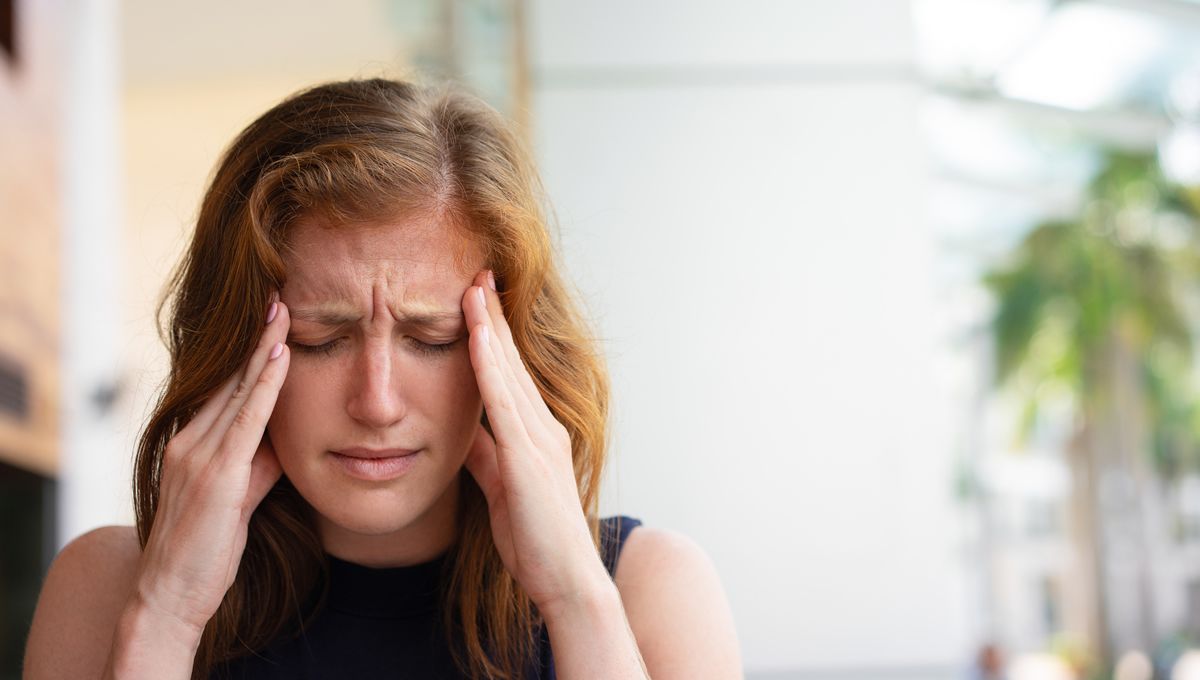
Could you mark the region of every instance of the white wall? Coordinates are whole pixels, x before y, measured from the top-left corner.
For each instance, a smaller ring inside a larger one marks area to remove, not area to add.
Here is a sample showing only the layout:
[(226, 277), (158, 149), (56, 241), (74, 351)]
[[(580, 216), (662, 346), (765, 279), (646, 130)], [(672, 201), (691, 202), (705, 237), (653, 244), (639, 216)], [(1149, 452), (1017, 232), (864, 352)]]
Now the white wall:
[(966, 661), (970, 634), (952, 491), (952, 434), (943, 352), (945, 328), (932, 270), (937, 246), (925, 213), (928, 190), (916, 120), (920, 90), (911, 73), (912, 34), (906, 1), (886, 0), (821, 3), (542, 0), (531, 8), (536, 143), (542, 170), (562, 228), (569, 269), (591, 306), (607, 344), (615, 391), (615, 455), (605, 508), (683, 531), (705, 546), (722, 574), (737, 621), (749, 673), (869, 669), (947, 669)]

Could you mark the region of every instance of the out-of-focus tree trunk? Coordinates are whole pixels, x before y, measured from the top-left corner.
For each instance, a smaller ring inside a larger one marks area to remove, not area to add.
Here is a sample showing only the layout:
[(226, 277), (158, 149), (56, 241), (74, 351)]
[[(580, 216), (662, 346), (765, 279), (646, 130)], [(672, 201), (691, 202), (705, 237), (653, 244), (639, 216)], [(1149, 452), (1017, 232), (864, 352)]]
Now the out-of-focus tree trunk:
[(1145, 501), (1149, 480), (1147, 448), (1149, 444), (1146, 408), (1141, 387), (1140, 365), (1128, 342), (1115, 331), (1088, 363), (1088, 387), (1082, 395), (1080, 423), (1067, 451), (1072, 485), (1071, 508), (1071, 542), (1076, 560), (1072, 587), (1076, 613), (1073, 627), (1083, 632), (1087, 648), (1104, 667), (1110, 666), (1116, 655), (1134, 649), (1149, 651), (1155, 639), (1150, 547), (1146, 528)]
[(1107, 617), (1102, 585), (1103, 579), (1099, 527), (1097, 522), (1094, 459), (1090, 448), (1094, 439), (1093, 426), (1086, 403), (1082, 410), (1082, 416), (1068, 446), (1067, 459), (1071, 481), (1069, 533), (1073, 557), (1071, 575), (1066, 592), (1069, 598), (1066, 623), (1068, 628), (1079, 632), (1088, 651), (1099, 659), (1109, 658)]
[(1147, 527), (1147, 508), (1150, 478), (1150, 439), (1142, 367), (1132, 341), (1118, 329), (1110, 336), (1111, 412), (1108, 417), (1113, 430), (1110, 457), (1106, 462), (1115, 481), (1111, 496), (1106, 502), (1102, 523), (1111, 534), (1104, 560), (1115, 568), (1108, 569), (1110, 594), (1123, 595), (1123, 609), (1109, 607), (1109, 624), (1113, 651), (1119, 654), (1134, 649), (1149, 653), (1156, 641), (1152, 573), (1152, 552)]

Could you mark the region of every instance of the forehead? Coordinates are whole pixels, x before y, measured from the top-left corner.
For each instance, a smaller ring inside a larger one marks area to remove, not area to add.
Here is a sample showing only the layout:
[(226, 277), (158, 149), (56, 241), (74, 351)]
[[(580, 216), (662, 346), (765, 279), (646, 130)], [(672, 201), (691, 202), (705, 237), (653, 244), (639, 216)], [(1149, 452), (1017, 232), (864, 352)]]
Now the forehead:
[(316, 218), (302, 217), (291, 226), (287, 247), (283, 255), (287, 276), (285, 287), (292, 297), (323, 299), (330, 297), (355, 300), (372, 287), (387, 286), (389, 293), (418, 298), (441, 297), (438, 293), (460, 295), (483, 263), (478, 247), (467, 239), (462, 230), (443, 217), (419, 214), (369, 223), (332, 224)]

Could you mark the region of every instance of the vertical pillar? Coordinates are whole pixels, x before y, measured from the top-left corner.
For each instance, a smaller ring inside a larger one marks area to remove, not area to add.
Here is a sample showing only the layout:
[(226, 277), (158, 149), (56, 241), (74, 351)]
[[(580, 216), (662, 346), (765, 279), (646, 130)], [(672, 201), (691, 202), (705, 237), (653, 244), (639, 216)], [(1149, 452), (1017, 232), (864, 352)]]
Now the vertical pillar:
[(61, 442), (58, 538), (60, 545), (95, 526), (129, 520), (127, 467), (131, 452), (123, 451), (112, 410), (119, 393), (119, 336), (120, 228), (119, 95), (118, 4), (113, 0), (79, 0), (65, 13), (69, 31), (63, 123), (63, 178), (62, 303)]

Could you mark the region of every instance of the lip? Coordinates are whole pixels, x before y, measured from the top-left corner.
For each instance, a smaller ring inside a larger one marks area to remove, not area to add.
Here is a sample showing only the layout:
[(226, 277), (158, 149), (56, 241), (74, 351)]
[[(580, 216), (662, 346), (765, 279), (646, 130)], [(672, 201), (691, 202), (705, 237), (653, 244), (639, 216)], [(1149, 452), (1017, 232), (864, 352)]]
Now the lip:
[(387, 481), (401, 477), (415, 465), (419, 458), (420, 450), (414, 451), (403, 449), (374, 450), (357, 448), (330, 452), (333, 460), (343, 472), (349, 476), (365, 481), (378, 482)]
[(373, 459), (411, 456), (419, 451), (399, 448), (377, 449), (371, 449), (363, 447), (352, 447), (333, 451), (335, 454), (347, 457), (363, 459)]

